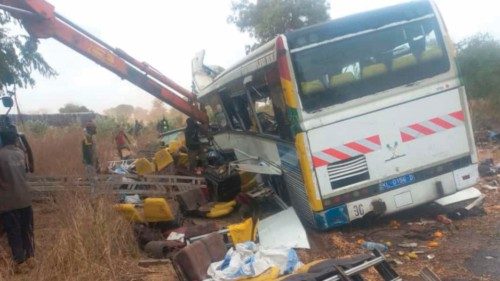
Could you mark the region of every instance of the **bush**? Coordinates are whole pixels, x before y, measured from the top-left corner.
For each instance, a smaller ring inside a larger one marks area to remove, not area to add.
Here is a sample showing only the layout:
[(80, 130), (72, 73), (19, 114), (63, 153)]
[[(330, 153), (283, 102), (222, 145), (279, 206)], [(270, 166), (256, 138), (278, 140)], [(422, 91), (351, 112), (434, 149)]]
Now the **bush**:
[(45, 135), (49, 128), (49, 126), (48, 124), (44, 122), (39, 120), (34, 120), (36, 121), (27, 121), (25, 124), (26, 128), (32, 133), (36, 136), (41, 136)]

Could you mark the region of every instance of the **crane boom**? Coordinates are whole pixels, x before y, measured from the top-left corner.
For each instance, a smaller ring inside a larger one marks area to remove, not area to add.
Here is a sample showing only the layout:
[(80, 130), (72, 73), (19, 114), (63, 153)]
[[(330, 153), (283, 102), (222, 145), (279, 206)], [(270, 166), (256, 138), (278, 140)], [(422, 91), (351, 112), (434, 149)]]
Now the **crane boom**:
[[(0, 8), (9, 11), (12, 16), (22, 21), (23, 25), (32, 36), (39, 38), (53, 38), (83, 55), (122, 78), (127, 80), (188, 116), (204, 124), (208, 124), (208, 118), (205, 112), (199, 109), (196, 102), (196, 95), (176, 83), (145, 62), (140, 62), (121, 50), (112, 47), (62, 16), (55, 12), (54, 6), (43, 0), (0, 0)], [(186, 97), (187, 101), (178, 95)]]

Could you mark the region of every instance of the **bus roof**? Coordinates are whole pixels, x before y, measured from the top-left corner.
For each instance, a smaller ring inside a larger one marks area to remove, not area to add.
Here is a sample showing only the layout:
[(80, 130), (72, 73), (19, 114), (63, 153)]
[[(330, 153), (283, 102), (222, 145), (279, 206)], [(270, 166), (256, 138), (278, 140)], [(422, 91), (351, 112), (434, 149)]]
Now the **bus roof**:
[(242, 72), (242, 69), (246, 66), (255, 62), (261, 57), (274, 51), (274, 49), (276, 38), (275, 38), (253, 51), (248, 55), (244, 58), (233, 65), (217, 76), (212, 83), (205, 88), (200, 91), (198, 98), (200, 98), (226, 84), (236, 79), (240, 78), (247, 74)]
[[(428, 0), (417, 0), (369, 11), (351, 15), (341, 18), (303, 28), (285, 33), (289, 48), (293, 49), (329, 39), (356, 33), (381, 27), (391, 23), (407, 21), (433, 13), (432, 3)], [(276, 37), (251, 53), (217, 76), (213, 82), (199, 92), (198, 99), (214, 91), (230, 82), (247, 74), (241, 71), (246, 66), (253, 63), (258, 59), (274, 51), (276, 39)]]
[(426, 0), (408, 2), (351, 15), (341, 18), (318, 24), (292, 31), (286, 33), (289, 48), (292, 49), (334, 38), (369, 30), (376, 29), (389, 24), (397, 22), (402, 22), (421, 17), (432, 13), (433, 10), (430, 1)]

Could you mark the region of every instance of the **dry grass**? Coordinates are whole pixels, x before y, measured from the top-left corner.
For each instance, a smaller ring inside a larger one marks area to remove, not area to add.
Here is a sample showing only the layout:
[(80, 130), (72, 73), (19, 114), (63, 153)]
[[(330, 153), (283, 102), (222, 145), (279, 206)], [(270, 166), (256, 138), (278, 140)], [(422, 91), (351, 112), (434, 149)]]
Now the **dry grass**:
[[(15, 275), (10, 260), (10, 251), (5, 237), (0, 237), (0, 280), (41, 280), (144, 280), (146, 271), (137, 266), (137, 261), (140, 255), (130, 224), (124, 221), (111, 207), (114, 202), (113, 198), (91, 198), (85, 190), (76, 190), (71, 192), (59, 193), (52, 202), (34, 203), (36, 252), (36, 266), (27, 274)], [(81, 142), (84, 134), (80, 125), (62, 128), (50, 128), (42, 135), (27, 131), (27, 136), (34, 153), (36, 175), (82, 175), (84, 171), (81, 152)], [(113, 136), (110, 132), (101, 132), (97, 137), (99, 159), (104, 169), (108, 160), (117, 159)], [(136, 140), (137, 146), (134, 150), (142, 149), (157, 139), (155, 132), (145, 132)]]
[[(82, 161), (82, 152), (81, 143), (83, 139), (83, 129), (77, 125), (61, 128), (50, 127), (44, 135), (38, 135), (28, 131), (27, 136), (34, 154), (35, 164), (35, 174), (39, 175), (56, 176), (65, 175), (74, 176), (83, 175), (84, 171), (84, 167)], [(113, 137), (110, 132), (98, 132), (97, 139), (98, 156), (102, 168), (105, 169), (107, 161), (118, 159)], [(131, 149), (137, 151), (143, 150), (151, 143), (156, 141), (156, 134), (152, 131), (146, 130), (134, 141), (137, 145)]]
[(35, 204), (36, 265), (29, 273), (18, 275), (12, 274), (12, 266), (6, 263), (10, 257), (5, 254), (0, 259), (0, 280), (140, 280), (141, 269), (137, 267), (137, 260), (139, 253), (130, 225), (111, 209), (112, 201), (108, 198), (92, 198), (84, 191), (62, 193), (49, 205)]

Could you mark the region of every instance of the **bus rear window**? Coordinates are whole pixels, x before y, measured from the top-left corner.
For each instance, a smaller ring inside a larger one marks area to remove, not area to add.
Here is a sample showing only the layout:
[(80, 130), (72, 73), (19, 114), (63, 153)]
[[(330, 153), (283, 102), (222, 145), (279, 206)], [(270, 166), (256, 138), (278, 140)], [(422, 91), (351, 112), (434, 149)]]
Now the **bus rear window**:
[(448, 71), (450, 66), (436, 19), (432, 17), (413, 22), (359, 35), (346, 39), (318, 45), (310, 48), (306, 47), (298, 50), (292, 50), (292, 59), (299, 88), (299, 92), (304, 110), (309, 112), (369, 95), (403, 85), (409, 84)]

